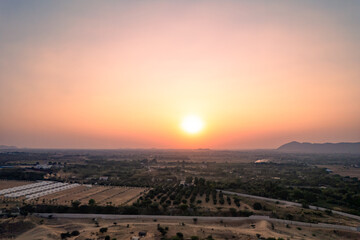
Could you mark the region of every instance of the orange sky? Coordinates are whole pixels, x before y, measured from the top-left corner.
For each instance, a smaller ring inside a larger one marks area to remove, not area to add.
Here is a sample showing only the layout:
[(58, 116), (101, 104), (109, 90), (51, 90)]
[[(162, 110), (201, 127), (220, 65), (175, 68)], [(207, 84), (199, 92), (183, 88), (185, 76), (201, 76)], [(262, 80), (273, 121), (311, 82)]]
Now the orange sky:
[[(334, 1), (273, 1), (271, 5), (266, 1), (123, 1), (92, 1), (24, 2), (0, 1), (0, 144), (28, 147), (83, 148), (222, 148), (233, 149), (256, 148), (273, 148), (292, 140), (318, 142), (360, 141), (360, 15), (360, 2), (342, 3)], [(190, 135), (180, 129), (181, 120), (191, 113), (203, 118), (205, 127), (200, 134)]]

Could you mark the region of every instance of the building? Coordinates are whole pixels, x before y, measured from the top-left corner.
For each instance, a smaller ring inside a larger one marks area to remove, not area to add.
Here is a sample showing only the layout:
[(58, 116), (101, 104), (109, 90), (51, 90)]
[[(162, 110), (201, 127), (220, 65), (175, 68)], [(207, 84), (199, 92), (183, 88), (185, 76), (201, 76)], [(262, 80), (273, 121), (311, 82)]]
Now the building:
[(52, 165), (42, 164), (38, 164), (33, 167), (36, 169), (48, 169), (52, 168)]

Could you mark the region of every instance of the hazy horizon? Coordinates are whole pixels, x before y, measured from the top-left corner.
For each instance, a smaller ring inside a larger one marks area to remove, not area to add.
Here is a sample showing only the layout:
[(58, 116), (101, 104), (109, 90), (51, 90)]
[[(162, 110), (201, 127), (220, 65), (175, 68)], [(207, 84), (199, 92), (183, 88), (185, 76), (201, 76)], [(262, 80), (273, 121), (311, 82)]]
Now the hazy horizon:
[[(185, 150), (200, 150), (225, 151), (248, 151), (265, 150), (263, 151), (272, 150), (276, 150), (280, 147), (286, 144), (298, 141), (292, 141), (290, 142), (284, 143), (280, 145), (273, 148), (204, 148), (200, 147), (196, 148), (162, 148), (150, 147), (146, 148), (138, 147), (132, 147), (124, 148), (120, 147), (114, 148), (101, 148), (91, 147), (93, 148), (85, 147), (74, 147), (70, 148), (62, 147), (33, 147), (8, 145), (4, 144), (0, 144), (0, 147), (4, 146), (9, 147), (15, 147), (16, 149), (41, 150), (171, 150), (178, 151)], [(315, 143), (309, 142), (298, 142), (299, 143), (322, 144), (334, 144), (345, 143), (347, 144), (360, 143), (360, 141), (358, 142), (319, 142)]]
[[(201, 148), (239, 150), (245, 149), (273, 149), (291, 141), (306, 142), (360, 142), (360, 1), (260, 1), (100, 1), (16, 1), (6, 0), (0, 3), (0, 144), (32, 148), (107, 149), (194, 149)], [(185, 126), (184, 121), (189, 116), (196, 116)]]

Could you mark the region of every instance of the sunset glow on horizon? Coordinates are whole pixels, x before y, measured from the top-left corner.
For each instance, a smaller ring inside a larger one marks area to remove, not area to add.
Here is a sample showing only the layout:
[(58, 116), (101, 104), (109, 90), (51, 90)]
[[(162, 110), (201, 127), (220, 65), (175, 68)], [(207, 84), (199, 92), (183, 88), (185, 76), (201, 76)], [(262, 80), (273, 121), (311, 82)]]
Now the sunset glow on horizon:
[[(360, 141), (360, 10), (360, 2), (326, 1), (261, 1), (50, 1), (9, 1), (0, 1), (0, 144), (39, 148), (202, 148), (228, 149), (273, 148), (290, 141), (327, 142)], [(196, 116), (186, 120), (186, 116)]]
[(203, 122), (198, 116), (194, 115), (189, 115), (184, 118), (181, 125), (184, 131), (191, 134), (196, 134), (203, 130), (204, 124)]

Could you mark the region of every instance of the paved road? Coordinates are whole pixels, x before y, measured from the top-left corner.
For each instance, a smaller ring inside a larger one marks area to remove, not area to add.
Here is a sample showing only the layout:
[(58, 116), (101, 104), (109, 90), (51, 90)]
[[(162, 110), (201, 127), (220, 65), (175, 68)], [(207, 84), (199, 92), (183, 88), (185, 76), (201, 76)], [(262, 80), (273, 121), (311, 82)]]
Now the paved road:
[[(294, 202), (269, 198), (258, 196), (240, 193), (228, 191), (221, 191), (225, 194), (235, 195), (248, 198), (252, 198), (266, 201), (277, 202), (288, 205), (293, 206), (302, 207), (302, 204)], [(332, 212), (333, 213), (347, 217), (358, 220), (360, 221), (360, 216), (355, 215), (342, 212), (334, 210), (331, 210)], [(310, 205), (309, 207), (310, 209), (324, 211), (329, 210), (331, 209), (328, 209), (320, 207)], [(216, 190), (219, 191), (221, 190)]]
[(249, 217), (216, 217), (194, 216), (177, 216), (155, 215), (123, 215), (101, 214), (82, 214), (60, 213), (34, 213), (35, 216), (48, 218), (51, 214), (53, 218), (60, 218), (83, 219), (87, 219), (98, 218), (116, 220), (127, 220), (147, 220), (151, 219), (164, 220), (192, 220), (196, 217), (198, 221), (210, 221), (214, 222), (227, 221), (236, 221), (261, 220), (265, 220), (270, 222), (274, 222), (292, 225), (309, 227), (320, 228), (332, 229), (352, 231), (357, 231), (357, 228), (348, 226), (340, 225), (329, 224), (319, 223), (318, 224), (293, 221), (278, 219), (271, 218), (268, 216), (253, 215)]

